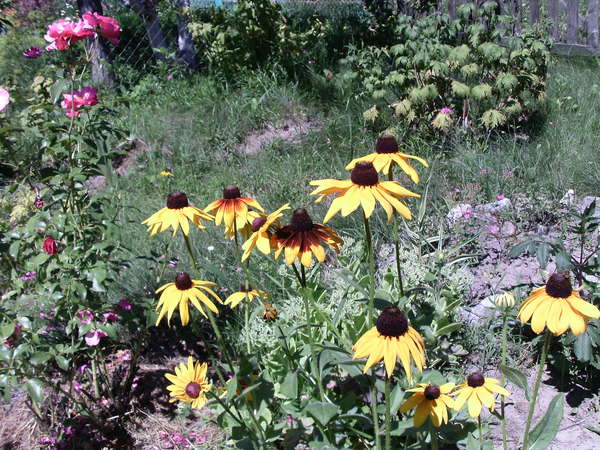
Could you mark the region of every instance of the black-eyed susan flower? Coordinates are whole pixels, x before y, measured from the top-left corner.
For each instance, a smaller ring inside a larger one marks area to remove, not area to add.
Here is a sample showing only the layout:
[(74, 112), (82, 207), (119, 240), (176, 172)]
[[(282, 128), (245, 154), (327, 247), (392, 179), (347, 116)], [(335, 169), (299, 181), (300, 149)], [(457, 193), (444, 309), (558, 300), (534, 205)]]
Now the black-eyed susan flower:
[(428, 384), (418, 384), (418, 388), (409, 389), (406, 391), (414, 393), (408, 400), (401, 405), (400, 410), (403, 414), (412, 409), (416, 408), (413, 420), (415, 427), (421, 427), (429, 416), (434, 426), (438, 427), (448, 422), (449, 418), (448, 410), (454, 408), (454, 400), (448, 395), (454, 387), (454, 383), (447, 383), (439, 386)]
[(263, 305), (265, 308), (262, 313), (262, 316), (263, 320), (270, 323), (276, 321), (278, 317), (278, 313), (277, 309), (267, 302), (264, 302)]
[(413, 361), (417, 369), (421, 372), (425, 362), (425, 354), (424, 341), (420, 334), (409, 325), (406, 317), (396, 306), (388, 306), (381, 313), (376, 322), (376, 326), (364, 333), (353, 347), (354, 354), (353, 359), (368, 357), (364, 369), (365, 373), (374, 365), (383, 359), (388, 377), (392, 375), (397, 359), (400, 359), (408, 379), (412, 379), (411, 374), (411, 361)]
[(419, 183), (419, 176), (414, 167), (410, 164), (409, 159), (414, 159), (426, 167), (429, 167), (427, 162), (423, 159), (419, 157), (399, 152), (399, 148), (398, 143), (394, 136), (387, 135), (378, 138), (376, 142), (375, 152), (366, 156), (354, 159), (346, 166), (346, 170), (352, 170), (359, 162), (365, 162), (372, 163), (377, 172), (382, 172), (389, 175), (393, 167), (397, 166), (408, 175), (414, 183)]
[(231, 235), (235, 234), (235, 230), (239, 231), (250, 225), (256, 216), (249, 215), (249, 207), (261, 212), (264, 210), (257, 201), (249, 197), (242, 196), (238, 187), (234, 186), (227, 186), (223, 192), (223, 197), (209, 204), (205, 209), (208, 213), (214, 211), (215, 217), (215, 223), (218, 227), (223, 222), (227, 233)]
[(262, 297), (263, 298), (269, 298), (269, 295), (263, 291), (257, 289), (253, 289), (252, 287), (245, 284), (242, 284), (239, 291), (235, 292), (228, 297), (224, 302), (224, 304), (229, 306), (233, 309), (241, 302), (244, 300), (251, 302), (254, 298)]
[(474, 418), (479, 417), (482, 409), (482, 405), (485, 405), (490, 411), (494, 411), (495, 395), (498, 394), (509, 397), (510, 393), (502, 387), (498, 385), (498, 380), (491, 378), (486, 378), (480, 373), (474, 373), (469, 375), (466, 382), (459, 386), (457, 391), (452, 395), (456, 395), (454, 407), (458, 412), (467, 401), (469, 415)]
[(362, 206), (364, 214), (367, 219), (371, 216), (377, 203), (381, 204), (388, 216), (388, 221), (391, 220), (394, 210), (407, 219), (411, 219), (411, 213), (404, 201), (404, 197), (420, 197), (420, 195), (407, 190), (395, 181), (379, 181), (378, 174), (371, 162), (357, 162), (352, 171), (350, 180), (341, 180), (329, 179), (310, 181), (311, 185), (318, 186), (310, 195), (318, 195), (316, 202), (320, 202), (329, 195), (335, 194), (335, 198), (331, 204), (324, 220), (325, 224), (339, 211), (344, 217)]
[(168, 283), (159, 288), (156, 292), (157, 294), (162, 292), (156, 310), (160, 312), (156, 322), (157, 327), (163, 317), (167, 314), (168, 323), (170, 326), (170, 321), (175, 309), (179, 308), (180, 317), (182, 325), (187, 325), (190, 319), (189, 308), (189, 301), (193, 304), (204, 317), (207, 317), (202, 304), (215, 314), (218, 314), (218, 309), (211, 299), (203, 292), (205, 292), (214, 298), (218, 303), (223, 303), (218, 296), (210, 287), (217, 286), (213, 282), (194, 280), (185, 272), (181, 272), (177, 274), (175, 282)]
[(554, 273), (548, 280), (545, 286), (535, 289), (521, 306), (518, 316), (521, 321), (525, 323), (530, 321), (533, 331), (538, 334), (542, 333), (546, 326), (556, 337), (562, 334), (570, 328), (575, 336), (585, 333), (589, 318), (600, 319), (600, 310), (592, 304), (582, 299), (578, 293), (573, 290), (569, 277), (560, 273)]
[(167, 207), (160, 210), (141, 223), (148, 226), (148, 230), (153, 237), (157, 232), (162, 232), (172, 227), (174, 237), (180, 226), (186, 237), (189, 233), (189, 220), (197, 227), (201, 229), (205, 228), (200, 221), (204, 220), (206, 221), (213, 220), (213, 216), (202, 210), (189, 204), (186, 194), (179, 192), (175, 192), (168, 195), (167, 200)]
[(248, 258), (255, 247), (265, 255), (269, 255), (273, 246), (272, 236), (282, 227), (279, 219), (283, 216), (283, 211), (290, 208), (289, 204), (285, 204), (274, 212), (268, 215), (261, 215), (253, 220), (251, 226), (252, 233), (243, 245), (242, 244), (243, 254), (241, 260), (244, 261)]
[(308, 267), (312, 266), (313, 260), (313, 254), (319, 262), (325, 261), (325, 250), (322, 244), (325, 244), (337, 252), (339, 252), (339, 246), (343, 244), (343, 241), (333, 229), (318, 223), (314, 223), (305, 209), (294, 210), (290, 224), (283, 227), (271, 236), (272, 244), (276, 249), (274, 256), (276, 260), (283, 250), (285, 254), (285, 260), (288, 265), (292, 265), (297, 258), (303, 266)]
[(175, 367), (175, 374), (168, 373), (164, 375), (172, 384), (167, 387), (170, 392), (170, 397), (169, 402), (174, 402), (179, 401), (187, 403), (191, 403), (192, 408), (196, 409), (200, 409), (206, 404), (206, 393), (212, 388), (207, 378), (207, 363), (194, 362), (190, 355), (187, 365), (183, 363)]

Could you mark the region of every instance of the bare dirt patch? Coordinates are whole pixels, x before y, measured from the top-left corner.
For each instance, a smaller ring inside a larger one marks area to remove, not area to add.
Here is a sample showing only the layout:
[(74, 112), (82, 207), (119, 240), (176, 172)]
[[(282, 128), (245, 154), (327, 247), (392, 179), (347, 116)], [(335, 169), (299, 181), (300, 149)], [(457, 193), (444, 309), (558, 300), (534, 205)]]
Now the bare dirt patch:
[(270, 123), (263, 129), (246, 137), (240, 148), (241, 152), (247, 155), (256, 155), (264, 148), (272, 144), (279, 139), (292, 144), (296, 144), (300, 142), (303, 136), (312, 131), (319, 130), (323, 125), (323, 120), (319, 118), (313, 118), (309, 117), (304, 114), (297, 114), (289, 117), (281, 124), (277, 125)]

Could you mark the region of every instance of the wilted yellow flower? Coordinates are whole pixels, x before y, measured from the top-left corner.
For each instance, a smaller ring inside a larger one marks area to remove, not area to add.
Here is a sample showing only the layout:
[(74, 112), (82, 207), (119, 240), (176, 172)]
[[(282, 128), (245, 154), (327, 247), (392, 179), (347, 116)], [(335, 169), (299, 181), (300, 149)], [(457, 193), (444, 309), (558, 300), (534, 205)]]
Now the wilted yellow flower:
[(263, 291), (256, 289), (251, 288), (245, 284), (242, 284), (239, 291), (232, 294), (225, 300), (224, 304), (229, 306), (233, 309), (241, 302), (246, 299), (250, 302), (256, 297), (268, 298), (270, 296)]

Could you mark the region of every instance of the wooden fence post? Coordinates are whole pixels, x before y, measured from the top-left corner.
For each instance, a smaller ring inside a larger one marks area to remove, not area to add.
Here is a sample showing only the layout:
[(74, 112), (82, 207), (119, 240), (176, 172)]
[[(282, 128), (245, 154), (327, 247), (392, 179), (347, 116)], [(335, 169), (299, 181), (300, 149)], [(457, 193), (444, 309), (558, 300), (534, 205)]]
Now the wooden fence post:
[(567, 43), (572, 44), (577, 43), (578, 31), (578, 12), (579, 0), (568, 0), (567, 7)]
[(530, 0), (529, 4), (530, 10), (530, 20), (531, 24), (536, 24), (539, 22), (540, 14), (540, 7), (539, 0)]
[(587, 14), (587, 43), (594, 48), (600, 47), (599, 19), (599, 0), (589, 0)]
[(558, 26), (558, 0), (549, 0), (548, 7), (548, 15), (551, 22), (550, 33), (554, 40), (558, 40), (559, 27)]

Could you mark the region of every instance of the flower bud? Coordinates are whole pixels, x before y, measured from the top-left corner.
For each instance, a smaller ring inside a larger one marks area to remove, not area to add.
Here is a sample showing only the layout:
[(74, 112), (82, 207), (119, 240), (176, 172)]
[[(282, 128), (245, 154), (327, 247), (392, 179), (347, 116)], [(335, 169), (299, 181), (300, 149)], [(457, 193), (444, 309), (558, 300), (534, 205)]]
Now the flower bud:
[(509, 292), (505, 292), (505, 293), (498, 295), (495, 300), (496, 307), (502, 309), (508, 309), (512, 308), (515, 304), (515, 299), (513, 294)]

